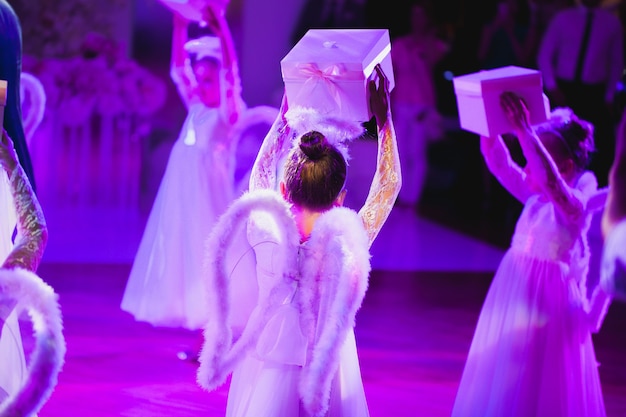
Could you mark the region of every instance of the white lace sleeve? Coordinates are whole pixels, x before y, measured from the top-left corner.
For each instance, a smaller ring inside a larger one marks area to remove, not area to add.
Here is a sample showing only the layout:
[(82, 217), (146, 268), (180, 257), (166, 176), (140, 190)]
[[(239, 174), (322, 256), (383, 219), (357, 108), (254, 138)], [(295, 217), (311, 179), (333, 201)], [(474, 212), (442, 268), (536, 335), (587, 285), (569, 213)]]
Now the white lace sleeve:
[(378, 234), (393, 208), (401, 186), (401, 171), (395, 132), (390, 116), (383, 127), (379, 132), (378, 144), (377, 167), (367, 198), (364, 205), (359, 212), (361, 218), (367, 231), (370, 247)]
[(577, 222), (586, 215), (586, 203), (592, 191), (597, 188), (597, 182), (591, 173), (585, 173), (578, 182), (577, 188), (571, 187), (561, 175), (554, 161), (541, 141), (532, 128), (531, 128), (517, 134), (528, 165), (543, 195), (551, 200), (560, 213), (572, 222)]
[(17, 165), (13, 171), (10, 178), (10, 185), (14, 200), (18, 219), (18, 234), (13, 249), (1, 267), (10, 269), (18, 267), (35, 272), (41, 260), (47, 242), (48, 232), (44, 216), (42, 210), (32, 189), (29, 181), (21, 166)]
[(270, 189), (277, 190), (280, 179), (278, 176), (279, 168), (278, 164), (282, 157), (288, 152), (291, 141), (291, 132), (281, 116), (279, 115), (270, 129), (263, 142), (253, 166), (250, 177), (249, 190), (253, 191), (261, 189)]

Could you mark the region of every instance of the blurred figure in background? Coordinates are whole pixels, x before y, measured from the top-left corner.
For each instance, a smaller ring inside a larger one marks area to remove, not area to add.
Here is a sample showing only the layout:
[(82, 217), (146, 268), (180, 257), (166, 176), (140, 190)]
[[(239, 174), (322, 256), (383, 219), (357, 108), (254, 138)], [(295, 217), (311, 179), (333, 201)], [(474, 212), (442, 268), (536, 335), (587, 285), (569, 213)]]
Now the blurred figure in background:
[(527, 0), (529, 11), (529, 23), (534, 35), (530, 47), (531, 66), (537, 69), (537, 58), (538, 52), (542, 38), (554, 16), (562, 10), (569, 7), (573, 4), (573, 0)]
[(591, 164), (600, 186), (607, 185), (608, 174), (613, 158), (615, 143), (614, 126), (615, 128), (614, 101), (618, 85), (624, 69), (623, 44), (623, 31), (619, 18), (611, 12), (600, 7), (601, 0), (581, 0), (581, 5), (564, 9), (555, 15), (542, 39), (538, 59), (539, 68), (543, 75), (544, 83), (553, 107), (569, 106), (581, 118), (594, 124), (597, 152)]
[(527, 5), (519, 0), (499, 0), (496, 6), (495, 15), (483, 28), (478, 52), (478, 56), (482, 69), (491, 69), (511, 65), (528, 67), (532, 61), (531, 48), (534, 36), (529, 25)]
[(292, 35), (292, 43), (296, 44), (309, 29), (360, 28), (365, 27), (365, 6), (366, 0), (308, 0), (303, 6), (300, 13), (299, 18)]
[(443, 136), (442, 119), (437, 110), (437, 102), (434, 81), (434, 66), (445, 56), (449, 48), (448, 44), (436, 36), (436, 28), (432, 14), (432, 4), (427, 0), (419, 0), (412, 3), (410, 10), (410, 32), (403, 36), (398, 37), (392, 41), (392, 57), (395, 81), (395, 87), (391, 94), (393, 119), (395, 124), (402, 171), (403, 185), (398, 198), (398, 204), (413, 207), (417, 205), (425, 183), (427, 171), (427, 150), (429, 141), (435, 140)]
[(593, 296), (601, 302), (596, 302), (597, 308), (594, 316), (597, 329), (599, 329), (613, 297), (626, 303), (626, 113), (624, 111), (617, 134), (615, 157), (609, 176), (609, 192), (602, 220), (602, 232), (604, 239), (603, 255), (601, 267), (601, 284)]
[[(207, 6), (205, 19), (213, 35), (187, 40), (187, 32), (190, 22), (175, 13), (172, 52), (172, 77), (188, 110), (188, 115), (172, 151), (156, 197), (134, 262), (120, 308), (133, 314), (136, 319), (158, 326), (179, 327), (195, 330), (203, 327), (207, 318), (205, 302), (201, 290), (204, 244), (214, 224), (234, 198), (234, 150), (230, 134), (244, 106), (240, 96), (240, 83), (235, 52), (226, 19), (220, 11)], [(190, 352), (180, 359), (193, 359), (198, 352)]]
[(529, 113), (521, 98), (506, 92), (501, 99), (501, 107), (513, 127), (527, 161), (524, 169), (513, 161), (501, 137), (481, 137), (481, 147), (486, 163), (497, 178), (524, 206), (511, 243), (496, 272), (480, 313), (451, 416), (518, 416), (605, 417), (605, 412), (599, 375), (588, 318), (586, 282), (590, 253), (586, 237), (594, 211), (600, 208), (591, 202), (598, 195), (597, 184), (593, 174), (586, 170), (593, 147), (593, 127), (587, 122), (578, 118), (570, 109), (555, 109), (548, 121), (534, 128), (529, 121)]

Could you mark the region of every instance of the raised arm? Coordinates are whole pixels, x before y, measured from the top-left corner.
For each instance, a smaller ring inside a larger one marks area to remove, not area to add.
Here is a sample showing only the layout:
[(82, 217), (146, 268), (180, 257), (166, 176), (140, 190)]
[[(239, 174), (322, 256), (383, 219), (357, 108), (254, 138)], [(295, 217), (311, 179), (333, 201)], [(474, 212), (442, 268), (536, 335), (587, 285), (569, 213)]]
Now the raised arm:
[(291, 134), (285, 118), (288, 107), (286, 96), (284, 94), (279, 113), (263, 141), (252, 168), (250, 176), (249, 189), (251, 191), (262, 189), (270, 189), (277, 190), (279, 181), (278, 174), (279, 169), (278, 164), (284, 153), (286, 144), (290, 142), (289, 138)]
[(185, 105), (188, 107), (192, 94), (193, 87), (188, 60), (188, 55), (184, 47), (187, 40), (187, 29), (189, 22), (186, 18), (174, 11), (173, 19), (172, 45), (170, 75), (178, 90), (179, 94)]
[(231, 124), (235, 124), (243, 109), (243, 102), (241, 96), (241, 82), (236, 52), (228, 23), (222, 11), (214, 9), (210, 4), (205, 10), (205, 19), (207, 23), (216, 36), (220, 38), (222, 50), (222, 70), (224, 74), (224, 79), (225, 85), (222, 86), (223, 92), (222, 96), (226, 101), (226, 107), (228, 119)]
[(585, 204), (581, 200), (580, 193), (576, 193), (566, 182), (561, 175), (555, 163), (530, 124), (528, 111), (521, 98), (512, 93), (504, 93), (501, 98), (503, 109), (514, 127), (517, 135), (529, 169), (541, 190), (565, 216), (572, 220), (578, 220), (585, 210)]
[(379, 82), (377, 87), (375, 79), (368, 82), (371, 109), (376, 119), (378, 131), (378, 144), (377, 167), (367, 198), (359, 214), (365, 226), (369, 239), (370, 247), (383, 226), (393, 207), (401, 187), (401, 171), (396, 138), (389, 107), (389, 91), (388, 80), (379, 65), (376, 66), (377, 77)]

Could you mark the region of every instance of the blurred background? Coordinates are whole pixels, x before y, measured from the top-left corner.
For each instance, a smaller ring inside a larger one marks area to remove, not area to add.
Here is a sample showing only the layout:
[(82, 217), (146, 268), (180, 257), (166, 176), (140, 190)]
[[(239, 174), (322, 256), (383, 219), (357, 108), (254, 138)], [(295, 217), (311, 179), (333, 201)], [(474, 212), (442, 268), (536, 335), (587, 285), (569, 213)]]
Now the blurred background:
[[(50, 244), (45, 258), (50, 261), (66, 261), (70, 258), (87, 261), (129, 262), (133, 257), (171, 149), (187, 113), (169, 76), (172, 26), (172, 12), (157, 0), (111, 0), (103, 3), (86, 0), (65, 0), (59, 4), (41, 0), (10, 0), (22, 23), (24, 52), (23, 70), (39, 78), (46, 92), (45, 115), (29, 141), (39, 193), (51, 227)], [(428, 144), (428, 163), (425, 183), (415, 210), (421, 216), (502, 248), (507, 246), (521, 206), (504, 192), (486, 171), (478, 147), (478, 137), (458, 129), (455, 98), (451, 78), (487, 67), (490, 63), (478, 56), (483, 28), (496, 17), (500, 1), (441, 0), (428, 2), (435, 35), (448, 46), (446, 54), (432, 67), (432, 80), (436, 88), (437, 109), (444, 119), (444, 135)], [(333, 27), (389, 28), (392, 40), (409, 33), (411, 0), (395, 0), (393, 4), (380, 0), (231, 0), (226, 12), (237, 50), (245, 100), (248, 106), (279, 106), (283, 88), (279, 62), (308, 28)], [(512, 0), (505, 3), (515, 4), (510, 21), (521, 37), (534, 36), (529, 42), (531, 52), (525, 61), (514, 64), (535, 68), (535, 53), (542, 33), (555, 12), (573, 3), (567, 0)], [(623, 4), (617, 0), (603, 2), (621, 17)], [(507, 52), (495, 50), (496, 60), (507, 65)], [(370, 146), (363, 156), (365, 164), (372, 164), (373, 153)], [(352, 164), (358, 166), (358, 156)]]

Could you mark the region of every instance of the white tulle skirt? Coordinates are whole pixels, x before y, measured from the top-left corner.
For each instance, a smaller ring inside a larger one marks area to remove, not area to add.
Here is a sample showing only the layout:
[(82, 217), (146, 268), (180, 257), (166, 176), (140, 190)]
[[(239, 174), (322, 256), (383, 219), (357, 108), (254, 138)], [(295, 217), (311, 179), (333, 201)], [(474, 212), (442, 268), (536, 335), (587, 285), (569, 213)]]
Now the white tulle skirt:
[(582, 296), (574, 280), (568, 277), (566, 265), (554, 261), (533, 259), (520, 252), (508, 251), (496, 274), (481, 311), (453, 409), (452, 416), (563, 417), (588, 417), (605, 416), (605, 412), (596, 359), (588, 326), (582, 314), (581, 305)]
[[(308, 413), (303, 409), (298, 392), (298, 387), (301, 367), (294, 365), (288, 365), (272, 361), (265, 361), (249, 354), (233, 373), (228, 398), (226, 417), (307, 417)], [(340, 352), (340, 364), (333, 380), (327, 417), (365, 417), (369, 416), (358, 360), (354, 332), (350, 330)]]
[(213, 225), (232, 200), (232, 177), (227, 159), (214, 157), (195, 146), (189, 146), (179, 139), (174, 145), (161, 183), (158, 191), (133, 265), (121, 305), (122, 309), (133, 314), (137, 320), (149, 322), (156, 326), (181, 327), (193, 330), (202, 328), (206, 322), (207, 315), (202, 286), (202, 269), (205, 250), (204, 246)]

